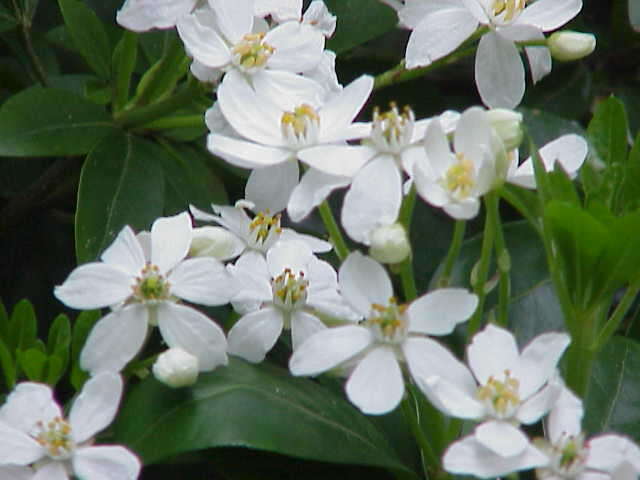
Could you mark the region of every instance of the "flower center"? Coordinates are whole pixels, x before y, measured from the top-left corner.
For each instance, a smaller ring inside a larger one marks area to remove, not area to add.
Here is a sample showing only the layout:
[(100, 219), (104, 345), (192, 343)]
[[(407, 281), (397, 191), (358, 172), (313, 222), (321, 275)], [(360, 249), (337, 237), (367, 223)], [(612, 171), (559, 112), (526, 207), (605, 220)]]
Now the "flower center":
[(278, 306), (287, 310), (292, 310), (303, 306), (306, 302), (309, 283), (304, 277), (304, 273), (300, 271), (297, 276), (287, 267), (283, 273), (272, 279), (271, 283), (273, 294), (273, 302)]
[(395, 297), (391, 297), (387, 306), (375, 303), (371, 305), (371, 312), (369, 316), (366, 320), (366, 325), (373, 330), (377, 340), (386, 343), (398, 343), (404, 340), (407, 334), (408, 324), (404, 314), (408, 305), (398, 305), (397, 301)]
[(519, 380), (512, 378), (509, 370), (505, 370), (505, 378), (503, 382), (492, 377), (490, 377), (486, 385), (478, 388), (477, 396), (494, 414), (498, 418), (502, 419), (512, 417), (520, 404), (519, 389)]
[(494, 0), (493, 4), (491, 8), (491, 12), (494, 18), (502, 23), (506, 23), (510, 22), (520, 14), (524, 9), (526, 5), (526, 0)]
[(443, 187), (447, 189), (452, 195), (461, 200), (466, 198), (470, 195), (475, 183), (474, 178), (474, 167), (472, 162), (461, 153), (457, 153), (456, 156), (458, 162), (449, 168), (446, 173)]
[(75, 443), (71, 435), (71, 426), (62, 417), (57, 417), (45, 424), (41, 421), (37, 422), (36, 427), (38, 431), (34, 438), (40, 445), (46, 449), (48, 455), (55, 460), (69, 459), (75, 448)]
[(299, 146), (312, 144), (316, 141), (318, 133), (320, 120), (319, 116), (314, 108), (307, 104), (302, 104), (291, 111), (283, 113), (281, 119), (281, 126), (284, 137), (292, 146)]
[(265, 33), (246, 34), (242, 40), (233, 47), (232, 52), (234, 55), (234, 63), (245, 70), (250, 70), (263, 67), (274, 52), (274, 48), (263, 42)]
[(280, 224), (281, 216), (280, 214), (270, 215), (269, 210), (263, 212), (259, 212), (249, 224), (250, 238), (251, 242), (254, 246), (267, 248), (277, 240), (282, 232), (282, 229)]
[(540, 448), (546, 453), (549, 458), (549, 465), (543, 470), (550, 470), (555, 476), (559, 476), (565, 478), (576, 478), (585, 470), (588, 453), (588, 447), (584, 445), (584, 433), (575, 436), (563, 434), (556, 444), (551, 444), (543, 438), (536, 442), (536, 446)]
[(170, 284), (160, 272), (158, 267), (148, 262), (141, 272), (140, 276), (136, 277), (136, 284), (132, 287), (133, 291), (133, 298), (139, 302), (144, 303), (155, 303), (163, 300), (167, 300), (170, 296)]
[(405, 106), (401, 114), (399, 111), (396, 104), (392, 102), (388, 111), (381, 114), (376, 106), (373, 115), (373, 122), (371, 138), (378, 149), (384, 151), (390, 151), (396, 153), (403, 148), (410, 144), (414, 126), (415, 116), (411, 108)]

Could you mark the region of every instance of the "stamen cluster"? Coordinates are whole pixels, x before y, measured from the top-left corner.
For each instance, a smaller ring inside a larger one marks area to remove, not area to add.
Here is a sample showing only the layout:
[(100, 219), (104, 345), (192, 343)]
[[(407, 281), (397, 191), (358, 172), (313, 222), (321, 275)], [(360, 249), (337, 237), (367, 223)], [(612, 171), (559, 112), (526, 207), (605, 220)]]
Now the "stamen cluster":
[(274, 52), (275, 50), (273, 47), (263, 42), (266, 33), (262, 32), (261, 33), (249, 34), (244, 35), (241, 41), (233, 47), (232, 52), (234, 55), (234, 63), (240, 67), (248, 71), (254, 69), (263, 67)]
[(400, 342), (406, 338), (408, 329), (408, 323), (405, 314), (408, 305), (398, 305), (396, 297), (391, 297), (387, 306), (375, 303), (371, 305), (371, 313), (366, 321), (366, 325), (373, 329), (378, 340), (387, 343), (396, 343)]
[(305, 279), (304, 272), (300, 271), (297, 276), (290, 268), (286, 268), (282, 273), (271, 280), (271, 284), (273, 293), (273, 300), (274, 304), (287, 310), (292, 310), (301, 307), (306, 303), (309, 284), (308, 280)]
[(75, 448), (75, 443), (71, 435), (71, 428), (70, 424), (60, 417), (56, 417), (45, 424), (42, 420), (36, 423), (36, 428), (40, 431), (33, 437), (40, 445), (46, 449), (48, 455), (52, 458), (58, 460), (70, 458)]
[(519, 394), (519, 382), (516, 378), (512, 378), (509, 369), (504, 372), (505, 378), (503, 382), (493, 377), (489, 378), (486, 384), (478, 388), (477, 392), (477, 396), (494, 414), (496, 418), (503, 419), (512, 417), (519, 407), (521, 402)]
[(411, 108), (406, 105), (400, 114), (396, 103), (391, 102), (389, 110), (383, 113), (376, 107), (373, 113), (373, 124), (372, 128), (371, 139), (376, 147), (382, 151), (396, 153), (410, 144), (415, 121), (415, 115)]

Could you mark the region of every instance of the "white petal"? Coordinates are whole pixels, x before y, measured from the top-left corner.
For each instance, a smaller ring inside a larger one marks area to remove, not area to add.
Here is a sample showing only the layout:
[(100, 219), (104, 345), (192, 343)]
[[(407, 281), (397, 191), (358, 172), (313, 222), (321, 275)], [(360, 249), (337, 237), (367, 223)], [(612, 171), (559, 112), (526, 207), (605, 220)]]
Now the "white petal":
[(5, 424), (25, 433), (30, 433), (37, 422), (42, 421), (47, 422), (58, 416), (62, 416), (62, 411), (58, 404), (54, 401), (52, 389), (48, 385), (32, 382), (20, 382), (8, 396), (5, 403), (0, 410), (0, 422), (4, 422)]
[(33, 480), (34, 476), (34, 470), (30, 467), (21, 466), (13, 465), (2, 465), (0, 468), (0, 478), (10, 480)]
[(564, 434), (576, 436), (581, 432), (581, 425), (584, 412), (582, 401), (566, 387), (563, 388), (559, 397), (545, 421), (546, 433), (549, 439), (552, 443), (556, 443)]
[(337, 366), (355, 356), (369, 346), (373, 340), (370, 332), (367, 328), (359, 326), (346, 326), (322, 330), (310, 337), (295, 350), (289, 362), (289, 368), (292, 374), (298, 376), (307, 376), (320, 374)]
[(134, 278), (124, 271), (109, 264), (95, 262), (82, 265), (73, 270), (63, 284), (54, 288), (54, 295), (68, 307), (85, 310), (100, 308), (117, 304), (123, 301), (131, 295), (131, 288)]
[(286, 148), (280, 148), (265, 146), (255, 143), (215, 134), (210, 134), (207, 138), (207, 148), (215, 155), (219, 156), (234, 165), (244, 168), (262, 168), (276, 165), (294, 159), (294, 155), (292, 151)]
[(265, 17), (270, 15), (274, 18), (276, 22), (281, 23), (288, 20), (299, 20), (301, 16), (302, 6), (302, 0), (256, 0), (254, 7), (254, 15), (260, 17)]
[(253, 202), (259, 211), (269, 210), (274, 213), (279, 212), (285, 209), (289, 200), (291, 193), (298, 184), (299, 178), (299, 169), (297, 161), (293, 160), (253, 170), (245, 186), (245, 198)]
[(413, 31), (408, 42), (405, 56), (407, 69), (410, 69), (431, 64), (434, 61), (452, 52), (462, 44), (476, 29), (478, 25), (478, 21), (464, 6), (460, 5), (455, 7), (433, 11), (423, 18)]
[(291, 21), (280, 25), (267, 33), (263, 41), (274, 47), (274, 52), (268, 61), (269, 68), (276, 70), (284, 70), (292, 72), (301, 72), (313, 69), (320, 63), (324, 47), (325, 39), (321, 32), (310, 26), (296, 21)]
[(479, 107), (471, 107), (463, 112), (457, 124), (454, 136), (454, 145), (456, 153), (463, 153), (468, 158), (474, 161), (476, 168), (479, 168), (480, 162), (485, 156), (480, 152), (489, 147), (491, 139), (491, 128), (486, 110)]
[(527, 425), (535, 423), (548, 413), (557, 401), (561, 391), (560, 385), (555, 382), (551, 382), (521, 404), (516, 414), (517, 421)]
[(393, 295), (393, 288), (389, 277), (385, 269), (376, 261), (356, 251), (350, 254), (341, 266), (338, 274), (340, 289), (347, 301), (353, 306), (355, 310), (363, 316), (368, 316), (371, 311), (371, 304), (376, 303), (386, 306)]
[(380, 226), (393, 224), (397, 220), (402, 200), (402, 179), (399, 171), (393, 159), (387, 155), (382, 155), (368, 163), (354, 178), (350, 188), (345, 196), (341, 216), (342, 225), (349, 236), (356, 241), (369, 245), (371, 232)]
[(294, 222), (298, 222), (305, 218), (313, 209), (325, 200), (334, 189), (346, 186), (350, 183), (350, 179), (345, 177), (329, 175), (314, 168), (310, 168), (303, 176), (299, 184), (296, 186), (291, 194), (287, 208), (287, 213)]
[(146, 31), (154, 28), (165, 29), (173, 27), (179, 18), (188, 13), (194, 8), (197, 0), (126, 0), (121, 9), (117, 11), (116, 19), (119, 24), (129, 30), (140, 32)]
[[(425, 133), (424, 144), (428, 165), (433, 173), (433, 178), (440, 178), (444, 176), (449, 168), (455, 163), (455, 158), (451, 151), (447, 137), (438, 119), (428, 123)], [(424, 164), (416, 164), (416, 167)]]
[(400, 23), (404, 28), (415, 29), (418, 25), (427, 15), (441, 10), (450, 9), (453, 7), (459, 8), (462, 4), (459, 0), (431, 0), (427, 2), (420, 0), (409, 0), (404, 2), (404, 5), (397, 12)]
[(467, 349), (467, 356), (470, 367), (479, 383), (485, 385), (490, 376), (497, 376), (503, 374), (505, 370), (509, 370), (513, 372), (514, 368), (519, 364), (519, 354), (517, 345), (514, 337), (510, 332), (502, 328), (489, 324), (480, 332), (475, 335)]
[(80, 355), (80, 364), (83, 370), (96, 374), (104, 371), (119, 372), (140, 350), (146, 337), (149, 314), (145, 305), (132, 305), (114, 311), (97, 322), (90, 333)]
[(282, 313), (272, 307), (267, 307), (260, 310), (244, 315), (233, 326), (228, 334), (228, 353), (239, 356), (252, 363), (258, 363), (262, 361), (267, 353), (275, 344), (283, 328), (283, 322)]
[(135, 234), (128, 225), (123, 228), (114, 241), (102, 254), (100, 258), (103, 262), (120, 268), (132, 276), (138, 275), (146, 263), (144, 252)]
[(69, 421), (72, 428), (72, 433), (74, 441), (79, 444), (88, 440), (96, 434), (106, 428), (113, 420), (117, 412), (121, 397), (123, 385), (122, 379), (119, 375), (109, 372), (103, 372), (89, 379), (84, 385), (80, 394), (74, 401), (69, 416)]
[(468, 220), (473, 218), (479, 213), (480, 203), (477, 198), (468, 197), (462, 201), (449, 203), (443, 206), (443, 210), (454, 219), (459, 220)]
[(65, 462), (59, 461), (48, 461), (50, 462), (45, 462), (42, 466), (38, 467), (35, 476), (32, 477), (32, 480), (69, 480), (69, 474), (68, 474)]
[(325, 253), (331, 251), (333, 247), (330, 243), (312, 235), (302, 234), (298, 233), (291, 229), (285, 228), (282, 231), (279, 241), (285, 242), (290, 241), (299, 241), (304, 243), (315, 253)]
[(182, 262), (173, 270), (168, 278), (171, 285), (171, 294), (194, 303), (210, 306), (222, 305), (228, 303), (234, 289), (228, 274), (223, 264), (218, 260), (211, 258), (191, 258)]
[(186, 211), (171, 217), (163, 217), (158, 219), (153, 223), (151, 231), (151, 263), (159, 267), (161, 273), (165, 273), (175, 267), (188, 253), (191, 242), (192, 225), (190, 216)]
[(390, 346), (378, 346), (365, 355), (353, 372), (346, 384), (346, 392), (350, 401), (366, 414), (383, 414), (392, 411), (400, 402), (404, 393), (404, 383), (402, 373), (394, 352)]
[(521, 454), (529, 444), (528, 437), (518, 428), (506, 421), (491, 420), (483, 423), (476, 427), (474, 434), (478, 442), (496, 454), (505, 457), (512, 457)]
[(133, 480), (137, 479), (141, 468), (140, 462), (136, 456), (126, 448), (119, 446), (92, 446), (77, 449), (72, 461), (75, 474), (82, 478), (94, 480)]
[(446, 377), (437, 377), (433, 376), (425, 379), (422, 377), (417, 380), (418, 385), (423, 392), (434, 406), (449, 416), (465, 419), (483, 419), (486, 413), (486, 409), (483, 404), (476, 400), (475, 396), (463, 391), (458, 384), (455, 384)]
[(517, 24), (526, 24), (535, 26), (544, 31), (553, 30), (565, 24), (579, 13), (582, 7), (582, 0), (538, 0), (525, 8), (517, 20)]
[(515, 471), (524, 470), (545, 465), (548, 461), (548, 457), (530, 444), (521, 454), (510, 457), (505, 457), (494, 453), (479, 443), (474, 436), (470, 435), (452, 444), (446, 451), (443, 458), (443, 466), (446, 471), (456, 474), (470, 474), (482, 478), (492, 478), (508, 474)]
[(7, 464), (28, 465), (47, 455), (45, 449), (35, 440), (25, 433), (0, 421), (0, 457), (2, 460), (2, 464)]
[(263, 70), (253, 75), (252, 80), (254, 89), (258, 94), (260, 98), (266, 99), (283, 112), (286, 111), (292, 111), (302, 104), (307, 104), (317, 109), (323, 101), (324, 91), (322, 85), (309, 78), (298, 75), (291, 72), (279, 70)]
[(314, 334), (327, 328), (321, 320), (314, 315), (303, 311), (297, 311), (292, 313), (291, 325), (292, 347), (294, 351)]
[(226, 353), (227, 345), (226, 339), (222, 330), (214, 321), (195, 309), (184, 305), (166, 302), (158, 306), (158, 326), (165, 342), (171, 347), (178, 347), (198, 358), (200, 371), (210, 371), (218, 366), (227, 364), (227, 357)]
[(551, 378), (555, 371), (560, 358), (571, 341), (569, 335), (563, 333), (549, 332), (540, 335), (536, 337), (523, 349), (520, 360), (519, 365), (514, 372), (520, 383), (519, 388), (519, 392), (522, 398), (526, 398), (538, 390), (545, 383)]
[(351, 177), (357, 173), (364, 165), (376, 155), (376, 150), (368, 146), (344, 145), (323, 145), (304, 149), (297, 153), (300, 160), (317, 169), (328, 174), (340, 176)]
[(244, 35), (251, 33), (253, 25), (253, 6), (254, 0), (236, 0), (232, 1), (208, 1), (208, 5), (214, 10), (217, 20), (217, 25), (230, 43), (234, 44), (240, 41)]
[(370, 94), (373, 87), (373, 78), (367, 75), (363, 75), (349, 84), (340, 92), (331, 98), (331, 100), (325, 104), (319, 113), (320, 117), (320, 137), (322, 142), (331, 142), (350, 139), (354, 137), (347, 134), (346, 127), (351, 124), (366, 102)]
[(307, 265), (313, 259), (313, 254), (309, 246), (302, 242), (296, 240), (292, 240), (288, 242), (279, 242), (268, 251), (266, 256), (269, 272), (271, 277), (275, 277), (283, 273), (284, 270), (288, 268), (296, 275), (300, 272), (307, 273)]
[(611, 472), (623, 461), (629, 461), (638, 471), (640, 468), (640, 448), (628, 438), (614, 434), (607, 434), (594, 437), (589, 440), (589, 446), (590, 448), (586, 463), (586, 467), (607, 472)]
[(481, 37), (476, 55), (475, 74), (477, 87), (484, 104), (490, 107), (514, 108), (521, 102), (525, 89), (524, 68), (518, 52), (513, 42), (502, 37), (494, 32), (489, 32)]
[(445, 335), (451, 333), (457, 324), (466, 321), (476, 309), (478, 301), (477, 296), (464, 289), (458, 288), (447, 288), (433, 291), (422, 296), (412, 302), (406, 312), (409, 319), (409, 331), (435, 335)]
[(197, 12), (195, 14), (184, 16), (177, 24), (177, 29), (181, 39), (184, 43), (186, 48), (193, 57), (201, 64), (210, 68), (220, 68), (225, 66), (231, 62), (231, 53), (229, 47), (213, 26), (207, 24), (208, 16), (205, 17)]

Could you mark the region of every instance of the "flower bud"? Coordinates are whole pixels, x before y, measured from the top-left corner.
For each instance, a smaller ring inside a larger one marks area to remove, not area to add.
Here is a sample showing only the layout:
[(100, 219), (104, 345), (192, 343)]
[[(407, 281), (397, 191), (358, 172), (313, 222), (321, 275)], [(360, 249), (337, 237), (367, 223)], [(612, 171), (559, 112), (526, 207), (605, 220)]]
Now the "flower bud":
[(487, 111), (487, 115), (490, 123), (497, 135), (503, 142), (505, 150), (509, 151), (519, 147), (523, 137), (522, 122), (522, 114), (509, 109), (495, 108)]
[(375, 259), (383, 263), (400, 263), (408, 257), (411, 251), (411, 247), (404, 227), (398, 223), (382, 226), (372, 232), (371, 239), (370, 255)]
[(237, 249), (237, 238), (230, 232), (222, 227), (206, 226), (193, 229), (192, 238), (189, 255), (193, 257), (213, 257), (221, 261), (227, 260), (241, 253)]
[(590, 54), (594, 51), (596, 44), (596, 37), (592, 34), (564, 30), (552, 34), (547, 40), (547, 44), (551, 54), (554, 59), (560, 61), (573, 61), (584, 57)]
[(192, 385), (196, 382), (198, 375), (198, 359), (194, 356), (179, 348), (170, 348), (158, 356), (158, 357), (152, 368), (154, 376), (161, 382), (173, 388), (178, 388)]

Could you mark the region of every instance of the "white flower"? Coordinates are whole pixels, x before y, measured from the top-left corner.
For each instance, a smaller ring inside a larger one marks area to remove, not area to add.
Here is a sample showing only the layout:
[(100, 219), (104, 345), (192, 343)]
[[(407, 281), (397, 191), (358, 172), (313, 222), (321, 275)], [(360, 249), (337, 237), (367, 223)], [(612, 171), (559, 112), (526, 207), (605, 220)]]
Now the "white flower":
[(451, 151), (448, 138), (440, 125), (440, 121), (433, 121), (428, 125), (424, 140), (424, 148), (426, 152), (426, 160), (414, 164), (414, 178), (417, 191), (426, 201), (435, 206), (443, 208), (449, 215), (457, 219), (470, 219), (477, 215), (480, 205), (479, 198), (490, 189), (496, 176), (496, 158), (505, 153), (498, 148), (501, 144), (490, 125), (485, 111), (476, 107), (472, 107), (463, 113), (456, 127), (453, 144), (455, 152)]
[(564, 387), (560, 396), (545, 422), (546, 439), (541, 439), (535, 444), (548, 458), (548, 463), (536, 470), (538, 479), (551, 480), (591, 480), (597, 478), (603, 480), (631, 474), (630, 478), (637, 478), (640, 473), (640, 448), (627, 438), (616, 434), (599, 435), (586, 440), (581, 428), (583, 409), (582, 402), (568, 388)]
[[(582, 0), (539, 0), (526, 7), (526, 0), (409, 0), (399, 13), (400, 22), (413, 30), (407, 46), (406, 57), (407, 69), (426, 65), (454, 51), (482, 24), (491, 29), (481, 37), (476, 55), (475, 74), (478, 89), (484, 103), (491, 107), (515, 108), (520, 102), (525, 91), (524, 68), (515, 42), (545, 39), (543, 32), (556, 29), (572, 19), (582, 9)], [(525, 47), (534, 83), (551, 71), (551, 57), (546, 46)]]
[(400, 362), (406, 362), (412, 377), (417, 378), (434, 374), (447, 350), (426, 335), (445, 335), (451, 333), (457, 324), (468, 319), (477, 307), (477, 297), (463, 289), (454, 288), (437, 290), (424, 295), (407, 305), (399, 305), (393, 295), (391, 281), (381, 264), (355, 251), (344, 262), (339, 271), (339, 283), (342, 294), (355, 310), (366, 319), (362, 324), (325, 329), (312, 336), (296, 350), (290, 360), (289, 367), (293, 375), (316, 375), (339, 366), (354, 366), (346, 385), (346, 392), (350, 401), (367, 414), (384, 414), (394, 409), (401, 400), (404, 392), (404, 383)]
[(371, 235), (371, 242), (370, 255), (379, 262), (386, 263), (397, 263), (401, 262), (411, 254), (411, 247), (406, 230), (401, 224), (397, 223), (387, 226), (383, 226), (373, 231)]
[(570, 342), (568, 334), (551, 332), (540, 335), (519, 352), (515, 339), (509, 331), (490, 324), (474, 337), (467, 349), (467, 357), (471, 371), (451, 354), (439, 364), (440, 374), (418, 378), (418, 384), (433, 404), (447, 415), (481, 421), (472, 434), (451, 445), (445, 453), (443, 460), (444, 469), (452, 473), (471, 474), (483, 477), (498, 476), (509, 472), (544, 465), (544, 456), (531, 445), (526, 435), (519, 429), (517, 425), (534, 423), (550, 410), (560, 394), (560, 387), (555, 379), (557, 362)]
[(280, 242), (268, 251), (266, 257), (252, 252), (241, 257), (230, 269), (239, 292), (232, 298), (235, 308), (244, 314), (228, 333), (229, 352), (255, 363), (262, 361), (279, 337), (284, 327), (291, 330), (293, 349), (297, 348), (304, 340), (317, 331), (326, 328), (319, 316), (323, 314), (334, 318), (353, 317), (353, 313), (344, 303), (337, 290), (336, 273), (329, 264), (316, 258), (307, 245), (298, 241)]
[(189, 14), (196, 6), (198, 0), (126, 0), (122, 7), (117, 13), (116, 20), (122, 26), (130, 30), (138, 32), (142, 32), (150, 30), (154, 28), (163, 29), (173, 28), (182, 16)]
[(161, 382), (173, 388), (178, 388), (192, 385), (197, 381), (199, 369), (198, 358), (179, 348), (170, 348), (158, 356), (157, 360), (153, 365), (152, 370), (155, 377)]
[[(112, 307), (113, 311), (103, 318), (94, 326), (81, 353), (80, 361), (82, 368), (94, 374), (103, 371), (120, 371), (137, 353), (144, 343), (149, 325), (158, 325), (164, 341), (171, 347), (180, 347), (199, 358), (201, 371), (207, 371), (227, 362), (225, 337), (221, 329), (206, 316), (193, 308), (177, 303), (177, 299), (212, 306), (228, 303), (230, 293), (229, 279), (224, 266), (212, 258), (186, 258), (191, 242), (192, 229), (190, 216), (185, 212), (173, 217), (159, 218), (153, 224), (150, 235), (136, 237), (130, 227), (124, 227), (114, 242), (101, 255), (102, 262), (94, 262), (78, 266), (61, 285), (55, 288), (56, 297), (71, 308), (86, 309)], [(146, 240), (150, 241), (145, 254)]]
[[(541, 147), (538, 152), (544, 167), (546, 171), (553, 171), (558, 162), (571, 179), (576, 178), (578, 170), (583, 164), (588, 152), (588, 145), (584, 138), (578, 135), (572, 134), (566, 134)], [(506, 180), (509, 182), (524, 188), (532, 189), (536, 189), (536, 184), (532, 158), (530, 156), (527, 160), (518, 166), (514, 160), (510, 162)], [(509, 154), (517, 159), (517, 150)]]
[(115, 478), (123, 480), (133, 480), (137, 478), (141, 467), (138, 458), (123, 446), (94, 446), (92, 437), (110, 424), (117, 413), (122, 391), (122, 379), (117, 375), (105, 372), (95, 376), (86, 382), (80, 394), (73, 403), (67, 420), (63, 416), (62, 408), (54, 401), (51, 389), (48, 385), (26, 382), (18, 384), (0, 410), (0, 474), (13, 469), (19, 476), (11, 479), (30, 478), (28, 469), (19, 469), (15, 466), (33, 466), (36, 472), (34, 479), (59, 480), (67, 479), (74, 475), (80, 478), (90, 479)]

